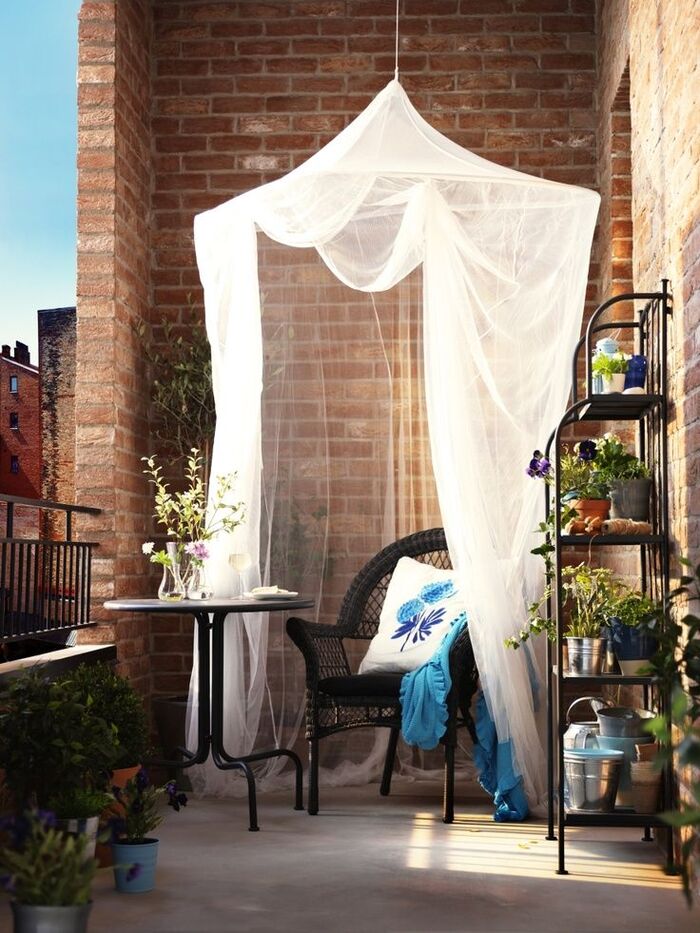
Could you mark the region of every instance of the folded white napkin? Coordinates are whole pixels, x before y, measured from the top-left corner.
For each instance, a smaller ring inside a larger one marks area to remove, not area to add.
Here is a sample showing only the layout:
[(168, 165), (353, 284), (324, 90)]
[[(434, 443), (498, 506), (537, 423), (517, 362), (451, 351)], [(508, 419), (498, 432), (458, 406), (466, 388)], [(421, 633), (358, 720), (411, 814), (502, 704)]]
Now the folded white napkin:
[(283, 593), (288, 592), (281, 587), (274, 585), (276, 586), (261, 586), (255, 587), (250, 590), (251, 594), (262, 595), (274, 595), (279, 593)]

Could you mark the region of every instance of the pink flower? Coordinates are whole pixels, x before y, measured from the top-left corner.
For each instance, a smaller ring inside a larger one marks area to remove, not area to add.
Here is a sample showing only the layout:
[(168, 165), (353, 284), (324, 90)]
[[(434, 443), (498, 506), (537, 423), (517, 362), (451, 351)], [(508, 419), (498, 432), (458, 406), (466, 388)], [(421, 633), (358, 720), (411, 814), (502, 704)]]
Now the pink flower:
[(210, 554), (207, 546), (204, 541), (197, 541), (193, 542), (188, 542), (185, 546), (185, 552), (196, 559), (203, 561), (209, 558)]

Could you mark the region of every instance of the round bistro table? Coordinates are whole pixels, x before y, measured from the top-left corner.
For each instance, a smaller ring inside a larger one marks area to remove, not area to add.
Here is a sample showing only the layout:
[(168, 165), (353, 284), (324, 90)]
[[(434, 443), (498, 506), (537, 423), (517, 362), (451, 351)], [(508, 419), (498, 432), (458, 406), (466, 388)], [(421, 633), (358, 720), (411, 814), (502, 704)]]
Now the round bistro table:
[(165, 601), (155, 598), (136, 598), (114, 599), (105, 602), (103, 607), (112, 611), (157, 614), (189, 614), (195, 619), (199, 657), (198, 698), (198, 737), (196, 750), (178, 749), (186, 760), (153, 759), (152, 764), (181, 768), (187, 768), (205, 762), (210, 755), (216, 767), (225, 770), (241, 769), (248, 780), (249, 831), (258, 831), (255, 779), (250, 765), (255, 762), (281, 756), (289, 757), (295, 766), (295, 809), (303, 811), (302, 763), (298, 755), (290, 749), (276, 748), (256, 752), (238, 757), (232, 755), (224, 748), (223, 733), (224, 711), (224, 647), (226, 620), (229, 614), (283, 612), (314, 607), (314, 600), (301, 598), (283, 599), (273, 597), (262, 600), (247, 598)]

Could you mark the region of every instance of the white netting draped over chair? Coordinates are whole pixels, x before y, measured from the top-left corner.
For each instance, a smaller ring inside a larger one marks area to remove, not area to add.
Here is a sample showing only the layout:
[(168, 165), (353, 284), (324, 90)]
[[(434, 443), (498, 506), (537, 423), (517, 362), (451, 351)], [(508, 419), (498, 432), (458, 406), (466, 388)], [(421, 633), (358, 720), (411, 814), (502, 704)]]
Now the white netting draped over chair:
[[(599, 200), (595, 192), (531, 177), (491, 163), (463, 149), (437, 132), (416, 112), (397, 80), (391, 82), (343, 132), (291, 174), (233, 199), (195, 218), (195, 239), (212, 354), (218, 420), (211, 472), (239, 471), (238, 491), (248, 506), (248, 519), (232, 539), (216, 542), (215, 579), (220, 596), (231, 591), (229, 551), (245, 551), (253, 557), (246, 583), (269, 581), (291, 565), (327, 622), (348, 579), (382, 544), (409, 531), (441, 523), (468, 602), (471, 634), (483, 688), (500, 742), (508, 742), (532, 806), (543, 797), (543, 756), (537, 725), (539, 674), (531, 652), (506, 650), (503, 640), (521, 629), (537, 583), (537, 566), (530, 554), (540, 498), (523, 469), (565, 406), (570, 383), (569, 359), (580, 329), (591, 243)], [(227, 665), (228, 744), (235, 754), (250, 751), (261, 728), (288, 743), (298, 728), (302, 682), (292, 668), (280, 628), (268, 630), (264, 619), (244, 615), (230, 630)], [(207, 766), (195, 779), (202, 790), (224, 794), (233, 779)], [(357, 780), (378, 763), (365, 749), (344, 777)]]

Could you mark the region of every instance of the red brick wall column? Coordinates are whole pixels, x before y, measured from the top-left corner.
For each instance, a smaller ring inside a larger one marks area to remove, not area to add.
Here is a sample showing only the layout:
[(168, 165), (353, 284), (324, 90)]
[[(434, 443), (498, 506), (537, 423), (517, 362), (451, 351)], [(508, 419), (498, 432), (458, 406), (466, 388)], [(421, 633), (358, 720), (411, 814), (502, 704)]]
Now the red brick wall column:
[(150, 287), (148, 268), (150, 183), (149, 70), (150, 14), (148, 0), (121, 0), (117, 2), (84, 2), (80, 10), (78, 179), (78, 280), (76, 385), (76, 500), (101, 507), (104, 513), (86, 525), (84, 534), (100, 541), (94, 568), (92, 617), (106, 623), (88, 636), (97, 640), (116, 639), (122, 668), (145, 692), (150, 688), (147, 629), (142, 619), (113, 619), (100, 606), (109, 596), (144, 592), (146, 568), (137, 547), (147, 525), (150, 508), (138, 458), (148, 451), (147, 400), (142, 349), (133, 329), (134, 322), (149, 315)]

